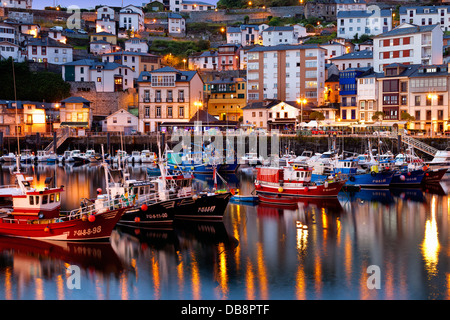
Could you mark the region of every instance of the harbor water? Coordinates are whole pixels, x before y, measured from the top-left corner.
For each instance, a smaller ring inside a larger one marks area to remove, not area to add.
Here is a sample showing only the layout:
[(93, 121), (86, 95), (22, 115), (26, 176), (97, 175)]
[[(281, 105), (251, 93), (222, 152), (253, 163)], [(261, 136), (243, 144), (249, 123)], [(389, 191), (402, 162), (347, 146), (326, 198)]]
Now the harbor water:
[[(109, 243), (81, 243), (53, 242), (1, 237), (0, 242), (0, 300), (226, 300), (381, 299), (422, 299), (450, 299), (450, 199), (448, 195), (450, 181), (446, 175), (440, 184), (412, 189), (364, 189), (358, 192), (341, 192), (336, 200), (306, 200), (295, 205), (286, 207), (261, 204), (256, 205), (229, 203), (222, 222), (217, 223), (177, 221), (171, 229), (139, 229), (116, 226)], [(104, 172), (100, 166), (92, 164), (78, 165), (21, 165), (22, 171), (34, 177), (35, 183), (44, 185), (45, 178), (52, 177), (56, 186), (64, 185), (65, 191), (62, 195), (62, 210), (69, 210), (80, 206), (80, 198), (94, 198), (97, 188), (104, 188)], [(236, 174), (223, 176), (229, 187), (239, 189), (241, 194), (251, 194), (255, 177), (251, 168), (242, 168)], [(11, 166), (3, 165), (1, 169), (0, 184), (5, 185), (14, 183)], [(212, 176), (196, 176), (194, 185), (196, 189), (213, 188)], [(130, 178), (145, 178), (146, 165), (129, 165)]]

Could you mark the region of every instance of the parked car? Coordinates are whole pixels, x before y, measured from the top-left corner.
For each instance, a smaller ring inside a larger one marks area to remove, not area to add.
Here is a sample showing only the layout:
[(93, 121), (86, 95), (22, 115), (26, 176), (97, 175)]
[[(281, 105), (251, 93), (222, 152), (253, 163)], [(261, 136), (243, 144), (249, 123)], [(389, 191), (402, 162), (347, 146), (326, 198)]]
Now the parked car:
[(77, 29), (78, 33), (83, 34), (88, 34), (88, 32), (84, 30), (80, 29), (78, 31)]

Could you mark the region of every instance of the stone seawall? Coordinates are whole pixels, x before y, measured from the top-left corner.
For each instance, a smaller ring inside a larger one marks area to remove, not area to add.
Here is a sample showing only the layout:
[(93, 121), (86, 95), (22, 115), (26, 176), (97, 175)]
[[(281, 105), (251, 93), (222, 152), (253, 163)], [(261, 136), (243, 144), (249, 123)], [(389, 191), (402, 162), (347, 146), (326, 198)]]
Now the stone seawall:
[(289, 7), (272, 7), (265, 9), (247, 9), (225, 10), (194, 12), (189, 12), (189, 18), (185, 19), (187, 23), (200, 22), (219, 22), (228, 24), (240, 21), (244, 21), (244, 17), (249, 16), (249, 23), (253, 23), (264, 22), (268, 16), (280, 17), (300, 15), (303, 14), (303, 6), (291, 6)]
[[(294, 152), (296, 155), (300, 155), (303, 151), (324, 152), (328, 150), (332, 147), (332, 137), (291, 137), (281, 137), (279, 143), (280, 152), (284, 153), (287, 149)], [(113, 152), (121, 148), (122, 142), (126, 151), (130, 153), (135, 150), (142, 150), (147, 149), (157, 152), (157, 135), (131, 135), (120, 137), (119, 135), (111, 133), (110, 138), (110, 151)], [(68, 138), (58, 150), (58, 154), (62, 154), (66, 150), (70, 150), (79, 149), (83, 151), (94, 148), (97, 152), (101, 152), (101, 145), (104, 145), (105, 152), (107, 152), (107, 137), (105, 132), (102, 136), (92, 136)], [(363, 137), (344, 136), (346, 137), (337, 137), (336, 142), (336, 149), (354, 153), (362, 153), (366, 152), (368, 137)], [(40, 137), (38, 141), (37, 136), (28, 136), (20, 138), (21, 149), (27, 149), (36, 150), (43, 149), (50, 143), (52, 139), (47, 137)], [(419, 140), (439, 150), (445, 150), (450, 144), (450, 139), (446, 137), (441, 138), (424, 138)], [(15, 137), (5, 137), (3, 140), (3, 146), (0, 145), (0, 150), (7, 152), (16, 152), (17, 141)], [(390, 150), (394, 153), (398, 153), (398, 143), (396, 139), (386, 138), (382, 140), (383, 151)], [(167, 136), (166, 141), (170, 148), (180, 142), (171, 142), (171, 137)], [(417, 154), (425, 159), (430, 159), (431, 157), (416, 150)], [(249, 152), (249, 138), (245, 139), (245, 152)], [(267, 142), (267, 154), (271, 154), (270, 146), (271, 144), (270, 138)], [(376, 139), (371, 139), (372, 147), (376, 149), (377, 143)], [(235, 138), (235, 147), (237, 144), (237, 138)]]

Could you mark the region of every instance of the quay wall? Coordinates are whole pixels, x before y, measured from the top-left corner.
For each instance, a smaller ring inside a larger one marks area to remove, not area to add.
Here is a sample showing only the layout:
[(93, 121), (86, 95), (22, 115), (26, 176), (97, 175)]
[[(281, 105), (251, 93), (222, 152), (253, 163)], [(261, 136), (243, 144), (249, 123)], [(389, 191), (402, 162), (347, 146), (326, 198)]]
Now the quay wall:
[[(100, 153), (102, 144), (106, 153), (114, 153), (123, 145), (125, 150), (130, 153), (134, 150), (140, 150), (148, 149), (157, 153), (157, 135), (130, 135), (121, 137), (116, 134), (111, 134), (109, 142), (110, 150), (107, 150), (108, 143), (106, 133), (100, 136), (72, 137), (66, 140), (58, 149), (58, 153), (61, 154), (66, 150), (71, 150), (78, 149), (84, 152), (86, 149), (94, 149)], [(284, 136), (280, 137), (279, 146), (282, 151), (287, 149), (299, 155), (304, 151), (324, 152), (333, 147), (333, 138), (324, 136), (318, 137), (306, 137)], [(337, 137), (335, 145), (337, 149), (357, 153), (363, 153), (367, 150), (368, 142), (368, 137), (344, 136), (346, 137)], [(21, 150), (26, 149), (30, 149), (34, 151), (45, 148), (53, 139), (49, 137), (28, 136), (20, 138), (20, 144)], [(443, 150), (450, 146), (450, 138), (446, 137), (438, 138), (417, 138), (421, 141), (440, 150)], [(0, 142), (0, 150), (4, 152), (15, 152), (17, 149), (17, 139), (14, 137), (4, 137), (2, 146)], [(396, 154), (398, 151), (398, 140), (385, 138), (381, 140), (382, 151), (391, 150)], [(171, 148), (179, 142), (170, 142), (170, 136), (166, 136), (166, 142)], [(249, 138), (245, 139), (245, 152), (249, 152)], [(271, 153), (270, 148), (271, 144), (270, 137), (267, 142), (267, 155)], [(416, 150), (416, 153), (426, 159), (431, 157)], [(372, 148), (377, 148), (376, 139), (371, 139)], [(235, 147), (237, 144), (237, 138), (235, 138)], [(226, 148), (224, 141), (224, 149)]]

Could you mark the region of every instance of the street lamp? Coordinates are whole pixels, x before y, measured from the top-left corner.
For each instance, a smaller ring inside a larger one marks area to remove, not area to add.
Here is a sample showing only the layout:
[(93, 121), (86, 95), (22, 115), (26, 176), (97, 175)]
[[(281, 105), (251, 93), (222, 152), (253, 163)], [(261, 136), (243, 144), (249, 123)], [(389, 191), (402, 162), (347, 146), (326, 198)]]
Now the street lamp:
[(183, 59), (184, 66), (184, 70), (186, 70), (186, 64), (187, 60), (185, 59)]
[(303, 104), (307, 103), (307, 101), (308, 100), (299, 98), (296, 100), (297, 104), (300, 104), (301, 106), (301, 125), (303, 122)]

